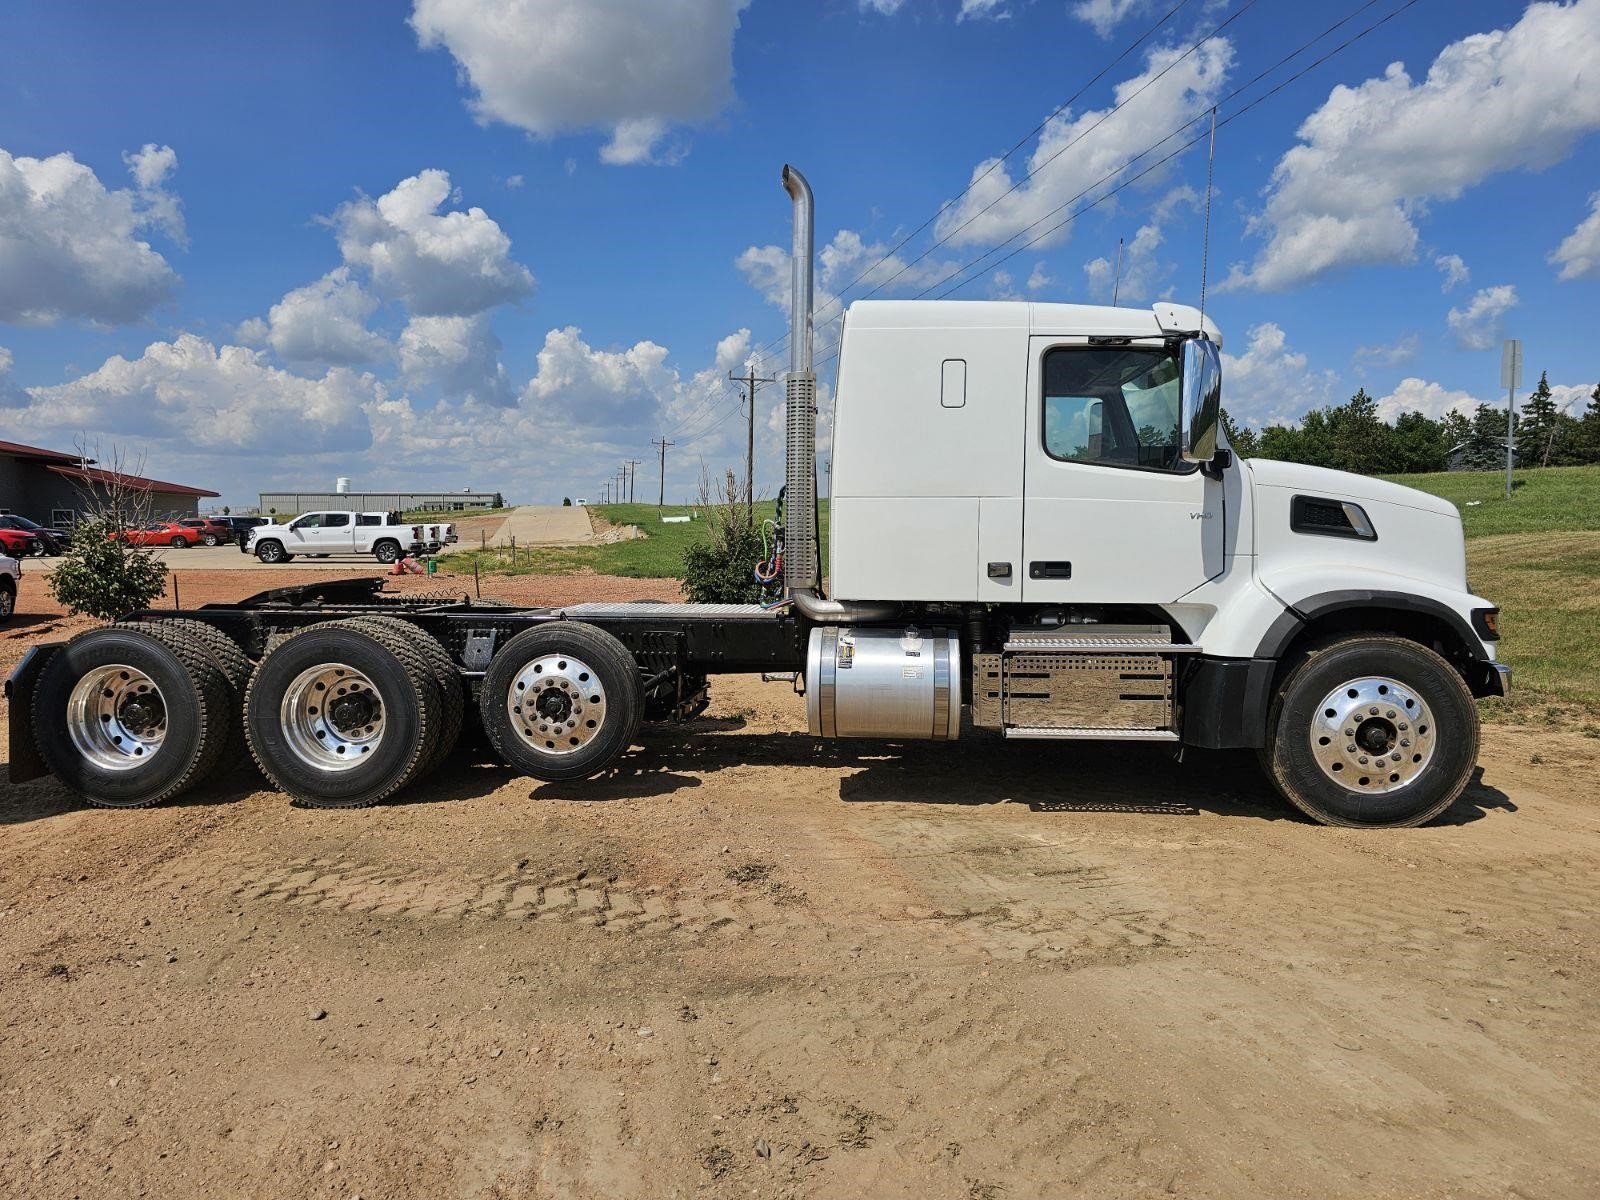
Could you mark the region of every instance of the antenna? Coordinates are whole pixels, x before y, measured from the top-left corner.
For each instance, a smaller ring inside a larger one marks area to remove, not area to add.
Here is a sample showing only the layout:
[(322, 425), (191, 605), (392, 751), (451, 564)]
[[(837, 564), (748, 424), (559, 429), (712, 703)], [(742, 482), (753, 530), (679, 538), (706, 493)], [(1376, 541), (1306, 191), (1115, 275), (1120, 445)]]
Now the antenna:
[(1114, 280), (1113, 299), (1113, 308), (1117, 305), (1120, 286), (1120, 274), (1123, 251), (1123, 238), (1119, 236)]
[(1213, 173), (1217, 122), (1217, 109), (1213, 105), (1211, 112), (1206, 187), (1201, 289), (1200, 296), (1200, 335), (1205, 336), (1205, 312), (1209, 258), (1209, 239), (1211, 223)]

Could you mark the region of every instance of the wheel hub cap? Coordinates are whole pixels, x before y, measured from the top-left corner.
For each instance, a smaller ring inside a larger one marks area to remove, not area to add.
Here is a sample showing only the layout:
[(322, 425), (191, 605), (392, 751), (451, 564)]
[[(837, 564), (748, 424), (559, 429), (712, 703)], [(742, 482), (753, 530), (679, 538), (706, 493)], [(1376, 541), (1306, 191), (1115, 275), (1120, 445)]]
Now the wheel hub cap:
[(1309, 740), (1314, 759), (1327, 777), (1349, 790), (1381, 793), (1399, 790), (1414, 780), (1429, 764), (1437, 741), (1431, 712), (1422, 697), (1402, 683), (1388, 677), (1366, 677), (1346, 682), (1328, 693), (1312, 717)]
[(513, 680), (507, 694), (507, 710), (514, 732), (529, 746), (545, 754), (560, 755), (572, 754), (593, 740), (605, 723), (606, 695), (593, 669), (580, 660), (568, 655), (546, 655), (527, 664)]
[(320, 770), (343, 771), (355, 767), (381, 744), (387, 728), (383, 701), (369, 677), (347, 664), (332, 663), (313, 666), (297, 676), (286, 690), (280, 707), (280, 718), (288, 747), (304, 762)]
[(80, 754), (100, 768), (111, 770), (131, 770), (143, 764), (159, 751), (168, 725), (164, 697), (152, 679), (142, 671), (126, 664), (114, 664), (92, 670), (78, 681), (68, 699), (67, 726), (69, 737)]

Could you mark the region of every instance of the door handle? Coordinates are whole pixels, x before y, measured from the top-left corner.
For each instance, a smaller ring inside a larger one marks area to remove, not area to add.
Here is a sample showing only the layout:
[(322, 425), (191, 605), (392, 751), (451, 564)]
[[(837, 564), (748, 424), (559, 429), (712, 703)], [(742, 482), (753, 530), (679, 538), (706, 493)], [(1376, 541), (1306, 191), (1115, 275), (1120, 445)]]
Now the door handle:
[(1029, 565), (1029, 577), (1036, 580), (1045, 579), (1070, 579), (1072, 575), (1072, 565), (1070, 561), (1052, 560), (1045, 561), (1032, 561)]

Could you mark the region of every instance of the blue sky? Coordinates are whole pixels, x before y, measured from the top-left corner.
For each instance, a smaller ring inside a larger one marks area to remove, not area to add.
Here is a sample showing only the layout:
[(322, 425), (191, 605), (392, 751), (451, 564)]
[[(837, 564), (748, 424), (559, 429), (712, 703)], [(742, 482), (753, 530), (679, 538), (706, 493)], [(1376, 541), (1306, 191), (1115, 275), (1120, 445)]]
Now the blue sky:
[[(1541, 369), (1578, 406), (1600, 374), (1588, 317), (1600, 280), (1600, 0), (1530, 5), (1489, 0), (1356, 0), (1310, 7), (1295, 0), (1191, 0), (965, 196), (966, 184), (1160, 21), (1177, 0), (658, 0), (441, 0), (361, 4), (19, 3), (0, 12), (0, 437), (66, 447), (79, 434), (142, 457), (149, 473), (217, 488), (236, 504), (269, 487), (327, 485), (337, 473), (371, 486), (498, 487), (520, 501), (591, 493), (621, 458), (648, 458), (652, 437), (670, 437), (668, 492), (681, 496), (742, 447), (742, 419), (721, 374), (783, 333), (781, 258), (790, 219), (778, 169), (792, 160), (816, 188), (823, 293), (836, 291), (948, 202), (947, 215), (903, 250), (904, 262), (953, 233), (881, 294), (914, 295), (1097, 180), (1126, 181), (1123, 163), (1220, 100), (1223, 117), (1391, 11), (1399, 15), (1225, 127), (1218, 138), (1208, 307), (1227, 335), (1229, 408), (1254, 421), (1288, 417), (1366, 386), (1391, 412), (1496, 400), (1500, 337), (1522, 336), (1532, 385)], [(1198, 299), (1204, 145), (1114, 195), (955, 294), (1075, 301), (1104, 299), (1118, 237), (1126, 238), (1123, 303)], [(1356, 9), (1350, 22), (1234, 101), (1229, 92)], [(778, 439), (766, 434), (758, 483), (776, 485)], [(759, 396), (761, 430), (773, 429), (778, 388)], [(1108, 117), (1110, 107), (1165, 66), (1168, 72)], [(1222, 32), (1169, 64), (1236, 11)]]

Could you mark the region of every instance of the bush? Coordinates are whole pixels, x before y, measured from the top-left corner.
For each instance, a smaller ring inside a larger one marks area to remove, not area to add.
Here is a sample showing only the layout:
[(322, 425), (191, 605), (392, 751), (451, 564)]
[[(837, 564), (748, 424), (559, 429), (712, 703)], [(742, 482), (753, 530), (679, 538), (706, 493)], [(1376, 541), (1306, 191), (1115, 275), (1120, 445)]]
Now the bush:
[(726, 523), (719, 529), (713, 526), (708, 540), (692, 544), (684, 553), (683, 590), (688, 600), (695, 603), (758, 603), (761, 598), (761, 585), (754, 579), (753, 568), (763, 556), (762, 542), (758, 533), (743, 523), (743, 512), (741, 508), (738, 520)]
[(80, 523), (62, 560), (48, 578), (48, 587), (53, 597), (71, 611), (110, 620), (147, 606), (163, 592), (167, 567), (150, 549), (129, 546), (108, 536), (117, 526), (105, 519), (92, 519)]
[(563, 507), (568, 507), (572, 506), (572, 499), (569, 497), (564, 497), (562, 503)]
[(683, 560), (683, 589), (688, 601), (695, 603), (759, 603), (762, 587), (753, 576), (754, 567), (764, 556), (762, 539), (758, 531), (750, 525), (747, 511), (739, 499), (743, 490), (733, 472), (729, 471), (715, 488), (708, 478), (703, 478), (700, 487), (700, 507), (706, 527), (706, 538), (687, 547)]

